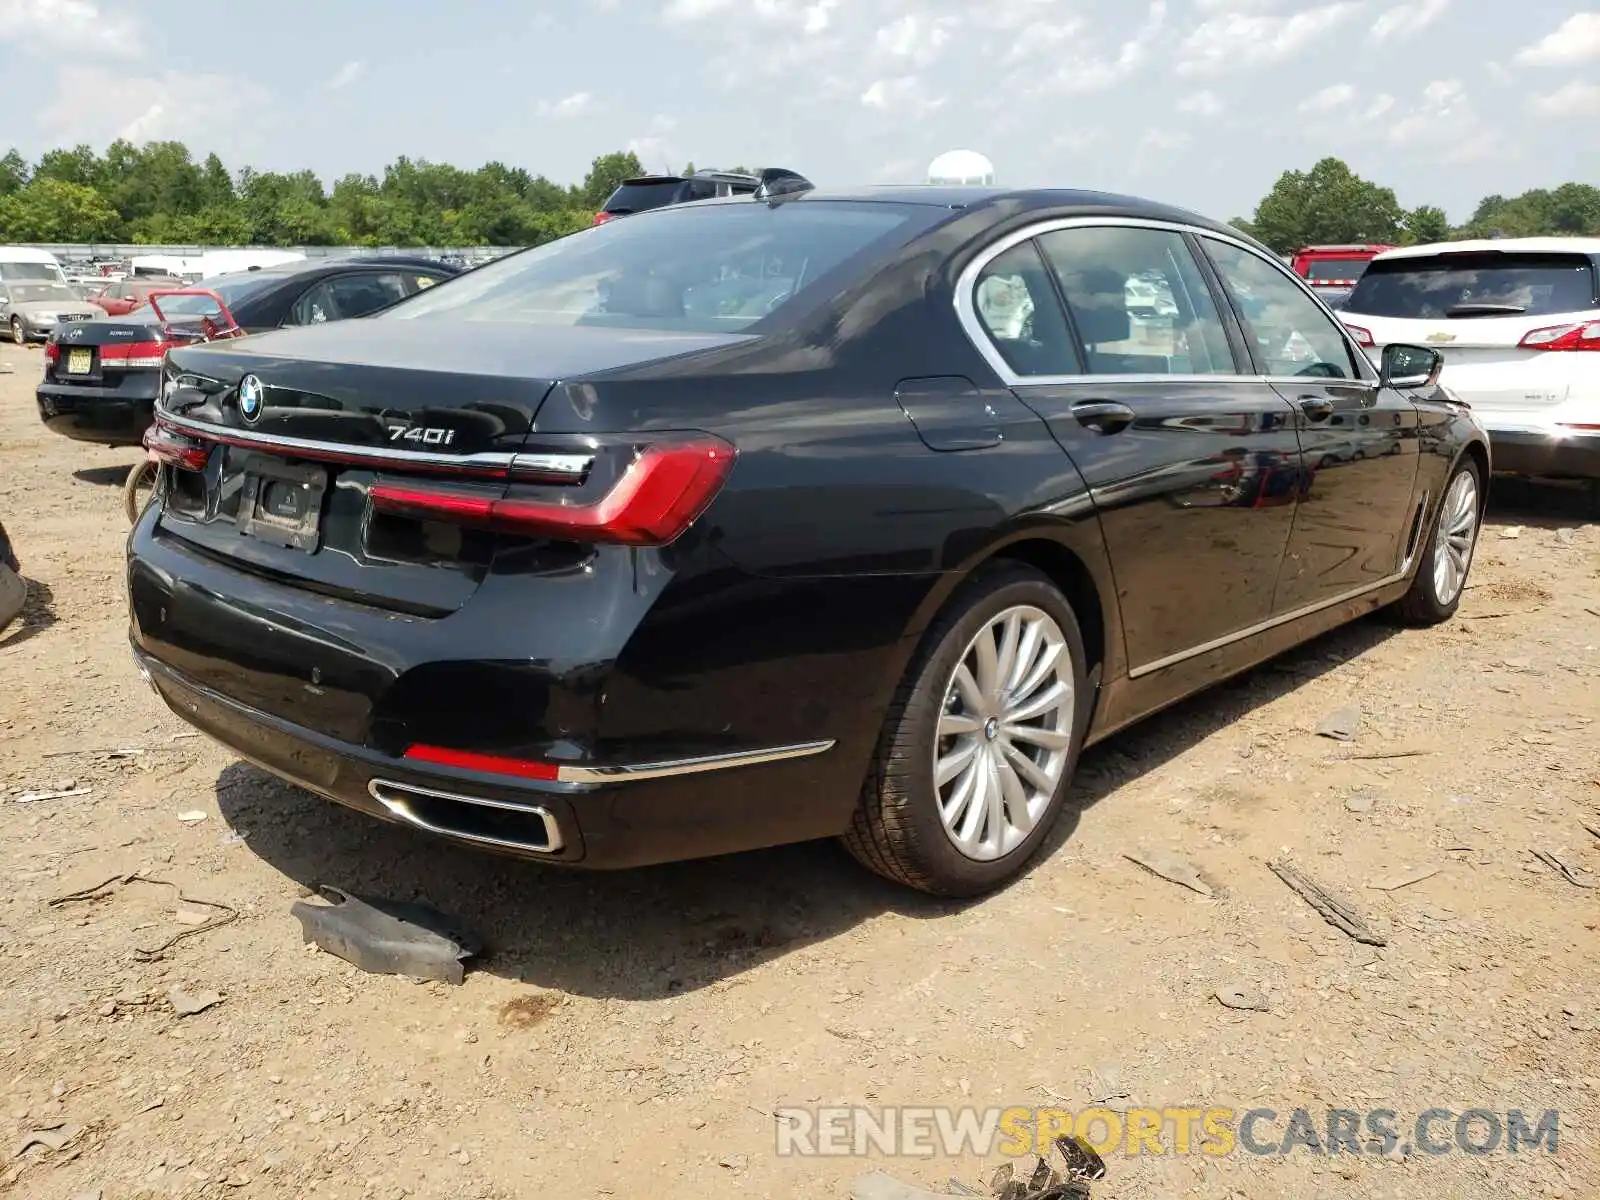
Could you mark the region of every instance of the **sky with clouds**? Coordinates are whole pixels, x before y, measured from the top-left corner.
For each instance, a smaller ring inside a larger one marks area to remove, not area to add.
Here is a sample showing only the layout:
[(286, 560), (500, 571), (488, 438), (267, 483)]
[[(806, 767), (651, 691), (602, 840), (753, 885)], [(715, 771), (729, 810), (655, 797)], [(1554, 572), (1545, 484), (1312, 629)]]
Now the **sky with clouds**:
[(1576, 180), (1600, 184), (1600, 7), (1591, 0), (1410, 0), (572, 0), (530, 5), (508, 0), (290, 0), (193, 8), (144, 0), (0, 0), (0, 64), (11, 139), (31, 158), (54, 146), (170, 137), (262, 169), (312, 168), (328, 181), (348, 171), (375, 172), (401, 154), (472, 167), (494, 158), (565, 182), (579, 179), (596, 153), (632, 147), (650, 169), (742, 164), (792, 166), (820, 183), (917, 182), (934, 154), (962, 146), (991, 156), (1003, 184), (1098, 187), (1150, 196), (1224, 218), (1247, 214), (1280, 172), (1331, 154), (1397, 191), (1403, 204), (1439, 203), (1460, 221), (1481, 196)]

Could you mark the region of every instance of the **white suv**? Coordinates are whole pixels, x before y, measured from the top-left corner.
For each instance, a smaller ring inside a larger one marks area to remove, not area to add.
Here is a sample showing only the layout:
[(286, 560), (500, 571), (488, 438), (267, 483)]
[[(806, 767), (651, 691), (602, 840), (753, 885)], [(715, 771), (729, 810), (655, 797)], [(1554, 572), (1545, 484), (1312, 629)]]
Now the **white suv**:
[(1494, 470), (1528, 475), (1588, 479), (1600, 489), (1600, 238), (1549, 238), (1464, 241), (1391, 250), (1373, 258), (1339, 316), (1375, 362), (1385, 345), (1396, 342), (1427, 345), (1442, 352), (1445, 363), (1440, 384), (1469, 404), (1490, 434)]

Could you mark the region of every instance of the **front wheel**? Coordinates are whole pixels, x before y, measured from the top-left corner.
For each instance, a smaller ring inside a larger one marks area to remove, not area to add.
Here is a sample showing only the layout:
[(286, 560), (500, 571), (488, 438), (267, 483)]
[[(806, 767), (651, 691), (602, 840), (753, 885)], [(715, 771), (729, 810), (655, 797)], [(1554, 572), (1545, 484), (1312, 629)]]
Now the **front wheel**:
[(20, 347), (26, 344), (26, 333), (24, 325), (20, 316), (14, 315), (10, 322), (10, 334), (13, 342)]
[(1476, 547), (1482, 512), (1482, 474), (1475, 460), (1465, 457), (1457, 466), (1446, 486), (1431, 534), (1409, 590), (1396, 605), (1396, 613), (1409, 624), (1432, 625), (1448, 620), (1459, 608)]
[(1090, 707), (1084, 646), (1079, 624), (1068, 601), (1047, 577), (1025, 565), (1009, 564), (988, 569), (959, 591), (929, 631), (886, 716), (876, 757), (844, 844), (854, 857), (876, 873), (927, 893), (949, 897), (973, 896), (995, 889), (1019, 874), (1043, 843), (1062, 808), (1082, 744)]

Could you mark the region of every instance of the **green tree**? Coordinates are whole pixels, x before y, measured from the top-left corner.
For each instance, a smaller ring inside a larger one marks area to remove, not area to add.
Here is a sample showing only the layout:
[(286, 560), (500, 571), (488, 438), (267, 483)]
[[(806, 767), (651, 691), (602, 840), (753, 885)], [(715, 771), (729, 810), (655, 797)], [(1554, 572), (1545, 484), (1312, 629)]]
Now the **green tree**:
[(31, 176), (31, 171), (27, 162), (17, 150), (11, 149), (0, 161), (0, 198), (20, 190), (27, 185)]
[(627, 151), (602, 155), (594, 159), (579, 191), (581, 204), (590, 211), (599, 210), (620, 183), (627, 179), (645, 174), (643, 166), (634, 151)]
[(94, 188), (48, 176), (34, 178), (26, 187), (0, 199), (0, 240), (18, 242), (56, 242), (112, 240), (120, 233), (121, 222), (117, 212)]
[(1424, 205), (1407, 212), (1403, 220), (1403, 240), (1409, 244), (1427, 244), (1448, 240), (1451, 234), (1450, 222), (1444, 210), (1435, 206)]
[(1392, 190), (1360, 178), (1340, 159), (1329, 157), (1318, 162), (1309, 172), (1285, 171), (1257, 207), (1252, 223), (1257, 237), (1279, 253), (1290, 253), (1302, 247), (1317, 244), (1364, 242), (1398, 242), (1404, 214)]
[(97, 187), (104, 182), (104, 164), (91, 146), (81, 144), (73, 148), (48, 151), (40, 159), (33, 172), (34, 179), (41, 177), (92, 188)]

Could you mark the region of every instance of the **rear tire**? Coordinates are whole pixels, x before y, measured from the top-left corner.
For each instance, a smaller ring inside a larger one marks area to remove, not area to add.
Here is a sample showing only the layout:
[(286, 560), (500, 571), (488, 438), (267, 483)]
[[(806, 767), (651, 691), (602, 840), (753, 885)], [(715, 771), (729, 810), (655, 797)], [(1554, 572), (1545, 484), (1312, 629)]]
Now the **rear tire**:
[(1461, 603), (1481, 527), (1483, 474), (1474, 459), (1466, 456), (1457, 465), (1445, 487), (1435, 521), (1408, 592), (1395, 604), (1395, 614), (1406, 623), (1419, 626), (1438, 624), (1452, 617)]
[[(956, 593), (927, 633), (886, 714), (878, 749), (844, 845), (866, 868), (925, 893), (949, 897), (976, 896), (997, 888), (1018, 876), (1044, 843), (1063, 806), (1082, 745), (1091, 706), (1083, 639), (1075, 613), (1059, 589), (1042, 573), (1019, 563), (988, 567)], [(974, 686), (987, 673), (995, 686)], [(946, 779), (936, 784), (936, 761)]]

